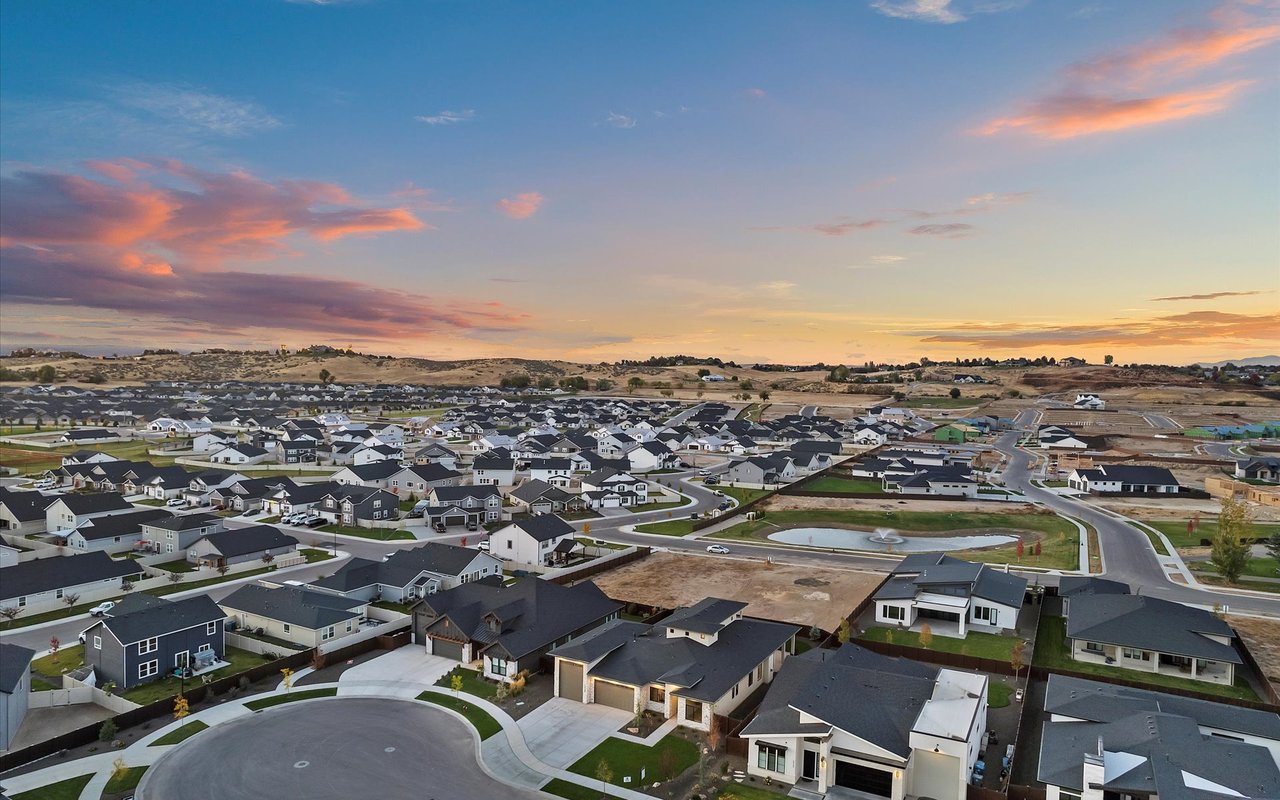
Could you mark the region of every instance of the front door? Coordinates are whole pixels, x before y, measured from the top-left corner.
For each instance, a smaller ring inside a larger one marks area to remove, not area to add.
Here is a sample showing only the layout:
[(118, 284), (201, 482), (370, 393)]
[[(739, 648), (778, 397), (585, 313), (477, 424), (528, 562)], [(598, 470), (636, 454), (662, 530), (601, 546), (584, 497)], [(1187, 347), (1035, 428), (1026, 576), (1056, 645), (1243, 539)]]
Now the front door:
[(801, 777), (807, 780), (817, 780), (818, 776), (818, 752), (805, 750), (803, 754), (802, 772)]

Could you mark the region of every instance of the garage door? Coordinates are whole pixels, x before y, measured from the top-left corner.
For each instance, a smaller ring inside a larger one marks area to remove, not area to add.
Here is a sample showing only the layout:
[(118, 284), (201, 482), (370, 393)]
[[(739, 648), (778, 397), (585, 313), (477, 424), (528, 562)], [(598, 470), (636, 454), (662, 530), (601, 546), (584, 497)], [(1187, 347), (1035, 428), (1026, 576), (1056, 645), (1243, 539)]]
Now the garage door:
[(559, 665), (559, 684), (557, 692), (557, 696), (581, 702), (583, 689), (583, 665), (573, 662), (561, 661)]
[(851, 763), (841, 760), (837, 760), (835, 781), (837, 785), (884, 797), (892, 797), (892, 772)]
[(462, 661), (463, 655), (463, 645), (460, 643), (438, 638), (431, 637), (432, 654), (459, 661)]
[(596, 703), (620, 709), (629, 712), (634, 712), (634, 692), (632, 687), (596, 680), (594, 684), (594, 697)]

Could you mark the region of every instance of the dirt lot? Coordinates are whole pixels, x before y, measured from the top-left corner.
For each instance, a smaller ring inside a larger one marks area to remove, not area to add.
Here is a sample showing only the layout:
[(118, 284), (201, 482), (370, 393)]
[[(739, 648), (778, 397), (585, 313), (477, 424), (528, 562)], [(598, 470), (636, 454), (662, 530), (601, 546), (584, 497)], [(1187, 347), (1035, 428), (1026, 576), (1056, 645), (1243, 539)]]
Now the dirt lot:
[[(1144, 498), (1108, 498), (1102, 501), (1092, 500), (1097, 505), (1137, 519), (1187, 519), (1197, 512), (1204, 516), (1215, 518), (1221, 510), (1221, 502), (1215, 499), (1196, 499), (1184, 498), (1159, 500)], [(1256, 522), (1280, 521), (1280, 508), (1250, 504)]]
[(709, 596), (748, 602), (747, 615), (834, 630), (842, 619), (883, 581), (884, 575), (850, 570), (774, 564), (770, 566), (761, 561), (656, 553), (649, 557), (593, 577), (594, 582), (609, 596), (617, 600), (671, 608), (691, 605)]
[(775, 511), (817, 509), (861, 510), (946, 512), (1021, 514), (1034, 510), (1029, 504), (1021, 503), (973, 501), (953, 502), (910, 499), (902, 501), (895, 499), (857, 499), (833, 497), (797, 497), (777, 495), (766, 501), (766, 509)]
[(1228, 621), (1235, 629), (1260, 666), (1265, 676), (1280, 691), (1280, 620), (1262, 619), (1250, 617), (1228, 616)]

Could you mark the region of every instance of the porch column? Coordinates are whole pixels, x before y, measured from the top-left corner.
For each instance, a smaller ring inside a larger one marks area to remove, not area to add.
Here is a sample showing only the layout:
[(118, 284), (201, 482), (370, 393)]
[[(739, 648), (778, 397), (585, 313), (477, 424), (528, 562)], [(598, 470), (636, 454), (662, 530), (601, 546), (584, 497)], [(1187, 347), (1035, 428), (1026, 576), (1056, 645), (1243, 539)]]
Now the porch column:
[(1191, 662), (1191, 675), (1192, 679), (1196, 679), (1198, 671), (1198, 659), (1192, 657)]

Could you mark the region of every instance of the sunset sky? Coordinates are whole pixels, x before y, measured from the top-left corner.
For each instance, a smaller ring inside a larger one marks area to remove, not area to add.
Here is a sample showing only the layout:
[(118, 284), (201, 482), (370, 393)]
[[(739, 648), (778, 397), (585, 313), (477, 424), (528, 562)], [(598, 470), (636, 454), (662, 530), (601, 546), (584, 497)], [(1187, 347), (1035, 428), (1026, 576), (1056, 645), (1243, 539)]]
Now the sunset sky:
[(894, 0), (595, 3), (382, 0), (81, 3), (11, 0), (0, 10), (0, 345), (109, 349), (351, 345), (363, 351), (441, 358), (519, 355), (597, 361), (678, 353), (801, 363), (1048, 355), (1182, 363), (1280, 353), (1280, 7), (1277, 3), (1096, 0)]

